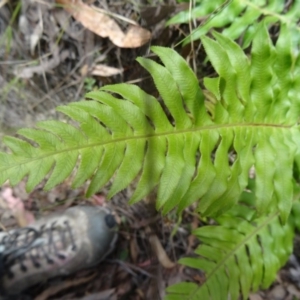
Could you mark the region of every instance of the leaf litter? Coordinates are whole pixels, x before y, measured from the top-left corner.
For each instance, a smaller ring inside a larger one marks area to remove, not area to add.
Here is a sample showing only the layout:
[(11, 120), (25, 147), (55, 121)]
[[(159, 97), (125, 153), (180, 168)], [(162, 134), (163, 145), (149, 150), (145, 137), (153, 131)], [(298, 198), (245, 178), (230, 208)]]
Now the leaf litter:
[(94, 7), (92, 7), (84, 3), (80, 0), (56, 0), (56, 2), (62, 5), (66, 11), (67, 11), (78, 21), (86, 28), (98, 35), (105, 38), (107, 37), (117, 46), (123, 48), (135, 48), (139, 47), (143, 45), (149, 41), (151, 37), (151, 32), (137, 25), (130, 25), (125, 34), (116, 22), (110, 17), (106, 14), (98, 10)]
[(14, 217), (17, 222), (18, 226), (23, 227), (27, 226), (34, 222), (35, 221), (35, 217), (34, 216), (30, 211), (26, 210), (23, 201), (18, 197), (13, 196), (13, 192), (12, 188), (8, 187), (4, 187), (2, 191), (0, 191), (0, 208), (4, 210), (9, 214), (10, 214)]

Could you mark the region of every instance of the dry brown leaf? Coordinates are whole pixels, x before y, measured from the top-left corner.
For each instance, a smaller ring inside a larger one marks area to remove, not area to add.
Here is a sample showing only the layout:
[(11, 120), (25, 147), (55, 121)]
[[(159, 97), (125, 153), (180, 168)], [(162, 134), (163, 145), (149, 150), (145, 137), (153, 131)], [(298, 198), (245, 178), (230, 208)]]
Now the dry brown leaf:
[(21, 15), (19, 19), (19, 28), (22, 33), (23, 33), (25, 40), (30, 46), (30, 52), (32, 56), (34, 56), (34, 52), (36, 47), (42, 36), (43, 32), (43, 22), (41, 13), (40, 8), (41, 7), (37, 6), (38, 15), (39, 17), (39, 21), (35, 24), (31, 24), (30, 22), (25, 15)]
[[(187, 254), (193, 251), (194, 245), (196, 241), (196, 239), (195, 235), (191, 234), (190, 234), (188, 238), (188, 246), (186, 250), (186, 254)], [(194, 230), (199, 227), (199, 221), (198, 217), (193, 216), (195, 217), (193, 217), (192, 226), (192, 230)]]
[(111, 288), (113, 289), (104, 290), (106, 291), (99, 292), (85, 296), (86, 297), (81, 298), (81, 300), (117, 300), (117, 295), (115, 294), (116, 288)]
[(108, 77), (113, 76), (119, 74), (123, 72), (123, 69), (120, 69), (116, 68), (101, 64), (99, 64), (94, 66), (91, 72), (91, 75), (97, 76)]
[(170, 259), (163, 248), (160, 241), (156, 235), (152, 234), (151, 234), (149, 238), (150, 243), (153, 251), (156, 255), (159, 261), (164, 268), (172, 268), (176, 266), (176, 264), (172, 261)]
[(88, 282), (94, 278), (95, 278), (97, 274), (93, 274), (90, 276), (81, 278), (66, 280), (65, 279), (62, 283), (55, 286), (51, 286), (43, 291), (42, 293), (35, 298), (35, 300), (45, 300), (54, 295), (62, 291), (71, 287), (76, 287), (81, 284)]
[(124, 33), (115, 21), (108, 16), (92, 8), (84, 3), (80, 0), (56, 0), (56, 2), (64, 6), (64, 9), (67, 11), (78, 21), (86, 28), (98, 35), (105, 38), (108, 37), (113, 43), (119, 47), (124, 48), (134, 48), (139, 47), (143, 45), (149, 41), (151, 37), (151, 33), (147, 30), (139, 26), (130, 25), (126, 33)]
[(139, 252), (139, 248), (136, 240), (135, 237), (132, 237), (130, 241), (130, 255), (133, 262), (134, 263), (136, 263), (138, 258)]
[(19, 226), (23, 227), (28, 225), (34, 222), (35, 218), (34, 218), (33, 214), (25, 209), (23, 201), (19, 198), (13, 195), (13, 191), (10, 187), (6, 187), (1, 191), (0, 196), (0, 208), (9, 209), (16, 220)]

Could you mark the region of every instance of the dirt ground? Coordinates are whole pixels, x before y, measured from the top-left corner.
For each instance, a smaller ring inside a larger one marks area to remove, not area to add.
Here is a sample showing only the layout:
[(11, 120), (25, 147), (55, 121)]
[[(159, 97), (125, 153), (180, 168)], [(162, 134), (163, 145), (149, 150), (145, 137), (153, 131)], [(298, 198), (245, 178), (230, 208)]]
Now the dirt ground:
[[(160, 45), (175, 48), (188, 60), (198, 76), (211, 72), (210, 66), (204, 65), (204, 54), (198, 44), (183, 47), (177, 44), (189, 33), (189, 25), (166, 27), (165, 23), (173, 14), (188, 7), (188, 3), (177, 4), (175, 0), (97, 1), (74, 1), (81, 10), (72, 9), (68, 0), (50, 1), (27, 0), (11, 1), (1, 0), (0, 6), (0, 138), (5, 134), (15, 134), (17, 129), (25, 126), (32, 127), (36, 121), (48, 119), (63, 119), (62, 115), (55, 112), (55, 106), (82, 99), (85, 93), (103, 85), (122, 82), (136, 83), (149, 93), (158, 96), (155, 88), (147, 73), (134, 61), (137, 56), (151, 56), (149, 49), (150, 45)], [(120, 228), (119, 237), (115, 249), (104, 262), (92, 269), (83, 271), (66, 278), (56, 278), (32, 288), (16, 299), (82, 299), (86, 300), (117, 299), (131, 300), (154, 299), (163, 299), (166, 286), (184, 280), (194, 281), (200, 284), (204, 281), (204, 275), (194, 270), (181, 266), (176, 263), (180, 257), (191, 254), (198, 244), (190, 233), (192, 229), (201, 225), (191, 210), (186, 210), (181, 220), (171, 214), (165, 217), (155, 211), (153, 197), (149, 197), (136, 205), (128, 206), (127, 201), (131, 193), (130, 188), (120, 193), (107, 203), (105, 198), (106, 189), (89, 199), (84, 198), (85, 185), (81, 189), (72, 190), (68, 181), (48, 192), (44, 192), (41, 185), (28, 195), (25, 191), (24, 181), (12, 190), (7, 184), (0, 189), (0, 224), (8, 229), (23, 226), (46, 214), (64, 209), (70, 206), (82, 204), (99, 205), (108, 205), (115, 211)], [(300, 289), (299, 238), (295, 239), (295, 252), (286, 266), (280, 271), (276, 280), (269, 290), (251, 294), (250, 300), (272, 299), (277, 300), (300, 299)]]

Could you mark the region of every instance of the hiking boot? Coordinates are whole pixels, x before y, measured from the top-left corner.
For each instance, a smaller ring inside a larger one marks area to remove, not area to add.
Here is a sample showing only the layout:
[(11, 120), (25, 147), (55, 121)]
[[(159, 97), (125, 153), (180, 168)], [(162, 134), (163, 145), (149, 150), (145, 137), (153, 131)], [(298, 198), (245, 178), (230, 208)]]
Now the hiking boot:
[(57, 276), (70, 274), (79, 270), (93, 266), (105, 258), (108, 253), (112, 250), (117, 236), (117, 226), (114, 218), (108, 209), (101, 207), (78, 206), (70, 208), (63, 212), (58, 214), (57, 213), (41, 219), (30, 226), (5, 232), (0, 232), (0, 295), (11, 295), (18, 294), (22, 291), (35, 284), (46, 281), (48, 279)]

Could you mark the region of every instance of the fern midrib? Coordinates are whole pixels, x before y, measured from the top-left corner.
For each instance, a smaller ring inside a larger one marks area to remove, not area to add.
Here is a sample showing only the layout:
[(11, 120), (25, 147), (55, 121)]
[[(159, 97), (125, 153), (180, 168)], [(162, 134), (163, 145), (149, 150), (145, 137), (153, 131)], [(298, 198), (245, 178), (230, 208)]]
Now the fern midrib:
[(194, 128), (182, 129), (174, 131), (169, 131), (152, 134), (140, 135), (132, 136), (128, 136), (120, 138), (116, 138), (105, 142), (100, 142), (87, 144), (74, 147), (65, 148), (60, 150), (49, 152), (43, 155), (28, 158), (27, 160), (22, 163), (11, 164), (9, 168), (7, 165), (3, 166), (3, 169), (0, 168), (0, 171), (5, 170), (31, 162), (38, 160), (47, 158), (47, 157), (71, 151), (94, 147), (104, 146), (109, 144), (121, 142), (128, 141), (136, 139), (147, 139), (156, 138), (160, 137), (194, 132), (198, 132), (210, 130), (214, 130), (232, 128), (244, 128), (248, 127), (261, 128), (272, 128), (287, 129), (291, 129), (294, 125), (265, 124), (255, 123), (246, 123), (240, 124), (236, 123), (234, 124), (222, 124), (203, 126), (200, 128)]
[[(224, 264), (230, 258), (243, 247), (245, 246), (246, 242), (250, 240), (253, 236), (257, 235), (260, 230), (262, 230), (271, 222), (277, 217), (279, 216), (279, 212), (275, 212), (275, 213), (271, 215), (253, 231), (248, 235), (246, 235), (244, 239), (238, 244), (226, 255), (224, 257), (209, 274), (206, 280), (203, 284), (206, 284), (209, 279), (213, 277)], [(189, 299), (193, 299), (193, 297), (202, 286), (202, 285), (196, 288), (194, 292), (190, 295), (189, 295), (187, 300)]]

